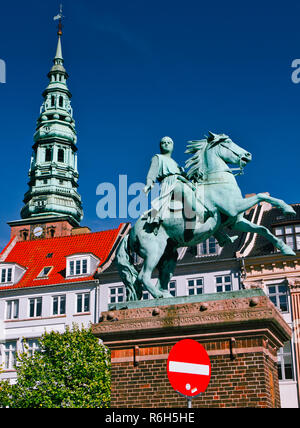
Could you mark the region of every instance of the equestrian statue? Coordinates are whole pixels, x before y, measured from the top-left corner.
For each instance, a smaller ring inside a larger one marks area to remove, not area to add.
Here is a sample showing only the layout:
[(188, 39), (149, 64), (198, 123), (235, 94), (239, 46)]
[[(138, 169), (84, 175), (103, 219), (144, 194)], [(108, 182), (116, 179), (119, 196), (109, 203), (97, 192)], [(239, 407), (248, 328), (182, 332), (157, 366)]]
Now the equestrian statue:
[[(117, 251), (116, 258), (119, 274), (126, 287), (127, 301), (142, 299), (143, 288), (155, 298), (172, 297), (168, 290), (168, 285), (173, 275), (177, 262), (178, 248), (194, 246), (214, 235), (220, 246), (232, 243), (237, 237), (231, 237), (225, 233), (225, 228), (243, 232), (257, 233), (265, 237), (284, 255), (295, 255), (294, 251), (285, 243), (270, 232), (266, 227), (252, 223), (243, 216), (245, 212), (260, 202), (265, 201), (278, 208), (286, 215), (295, 215), (293, 208), (281, 200), (262, 192), (248, 198), (243, 198), (233, 171), (238, 168), (240, 173), (252, 158), (252, 154), (238, 146), (227, 135), (210, 133), (205, 139), (188, 142), (186, 153), (192, 155), (186, 162), (186, 171), (179, 166), (171, 156), (175, 145), (170, 137), (164, 137), (160, 143), (160, 154), (155, 155), (152, 159), (144, 190), (147, 195), (157, 180), (160, 184), (160, 194), (152, 203), (151, 209), (139, 218), (130, 232), (122, 241)], [(133, 257), (134, 252), (144, 260), (141, 271), (136, 270)], [(156, 267), (158, 271), (158, 279), (156, 284), (152, 283), (151, 276)], [(239, 167), (232, 170), (228, 165), (236, 165)]]

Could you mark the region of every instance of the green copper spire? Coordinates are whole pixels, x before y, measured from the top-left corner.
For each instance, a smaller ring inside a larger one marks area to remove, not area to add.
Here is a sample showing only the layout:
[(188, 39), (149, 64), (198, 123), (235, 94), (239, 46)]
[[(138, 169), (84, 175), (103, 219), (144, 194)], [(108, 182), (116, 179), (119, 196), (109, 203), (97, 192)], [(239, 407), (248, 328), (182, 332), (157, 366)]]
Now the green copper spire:
[(81, 198), (77, 191), (78, 186), (77, 153), (77, 138), (71, 103), (71, 94), (67, 86), (68, 75), (64, 67), (61, 39), (62, 34), (61, 15), (60, 15), (57, 47), (51, 70), (48, 74), (49, 84), (43, 93), (44, 101), (41, 107), (34, 138), (33, 151), (29, 173), (29, 190), (24, 197), (24, 206), (21, 211), (21, 218), (64, 216), (69, 216), (79, 224), (83, 217)]

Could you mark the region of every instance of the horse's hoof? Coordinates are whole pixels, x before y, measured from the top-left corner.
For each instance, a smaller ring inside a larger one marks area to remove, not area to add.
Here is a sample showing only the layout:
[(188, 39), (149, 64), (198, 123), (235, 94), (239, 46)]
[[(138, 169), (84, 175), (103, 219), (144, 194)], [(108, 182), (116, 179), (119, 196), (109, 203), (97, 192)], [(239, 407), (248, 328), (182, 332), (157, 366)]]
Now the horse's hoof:
[(288, 207), (283, 210), (283, 211), (285, 215), (289, 215), (296, 216), (296, 212), (295, 211), (292, 207), (288, 206)]
[(285, 255), (296, 256), (296, 253), (290, 248), (281, 252)]
[(279, 250), (280, 250), (282, 254), (289, 256), (296, 256), (296, 254), (292, 249), (292, 248), (287, 245), (284, 242), (284, 244), (280, 246)]

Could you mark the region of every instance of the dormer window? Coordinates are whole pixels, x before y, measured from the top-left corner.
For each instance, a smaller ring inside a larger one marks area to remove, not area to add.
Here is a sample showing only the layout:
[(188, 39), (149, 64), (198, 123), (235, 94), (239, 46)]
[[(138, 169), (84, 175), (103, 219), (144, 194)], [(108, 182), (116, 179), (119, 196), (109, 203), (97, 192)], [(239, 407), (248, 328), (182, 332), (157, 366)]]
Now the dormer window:
[(17, 264), (11, 263), (13, 264), (1, 263), (0, 264), (0, 286), (7, 286), (15, 284), (21, 279), (24, 274), (26, 270), (25, 268)]
[(299, 251), (300, 249), (300, 224), (295, 224), (297, 225), (290, 224), (292, 225), (284, 225), (275, 227), (275, 236), (281, 239), (295, 251)]
[(13, 269), (11, 268), (2, 268), (1, 271), (1, 284), (5, 284), (13, 282), (12, 281), (12, 273)]
[(99, 264), (100, 260), (92, 254), (80, 254), (67, 257), (67, 266), (66, 273), (67, 277), (74, 277), (92, 275), (95, 271)]
[(71, 276), (78, 275), (86, 274), (87, 272), (87, 259), (79, 259), (75, 261), (75, 260), (70, 261), (69, 267), (70, 265), (70, 270), (69, 272)]
[(210, 238), (201, 243), (197, 245), (197, 257), (199, 257), (211, 255), (218, 255), (219, 253), (219, 246), (215, 238), (214, 237), (210, 237)]

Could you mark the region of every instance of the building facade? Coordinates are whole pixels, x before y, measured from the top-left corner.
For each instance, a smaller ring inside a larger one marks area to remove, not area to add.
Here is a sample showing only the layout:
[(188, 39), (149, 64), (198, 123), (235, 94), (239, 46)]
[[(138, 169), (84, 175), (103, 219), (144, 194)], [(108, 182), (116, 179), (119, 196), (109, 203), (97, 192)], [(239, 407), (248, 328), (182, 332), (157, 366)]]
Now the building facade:
[(281, 403), (283, 407), (299, 407), (299, 379), (300, 371), (299, 358), (300, 354), (299, 317), (300, 302), (299, 298), (300, 270), (300, 204), (292, 205), (297, 214), (296, 216), (283, 216), (279, 210), (266, 203), (259, 207), (260, 213), (259, 224), (265, 226), (286, 243), (295, 251), (296, 256), (282, 256), (272, 244), (260, 235), (249, 237), (248, 247), (241, 248), (237, 255), (243, 259), (243, 283), (246, 288), (257, 287), (262, 288), (280, 312), (283, 317), (293, 330), (293, 336), (291, 341), (286, 343), (278, 355), (278, 363), (281, 397)]

